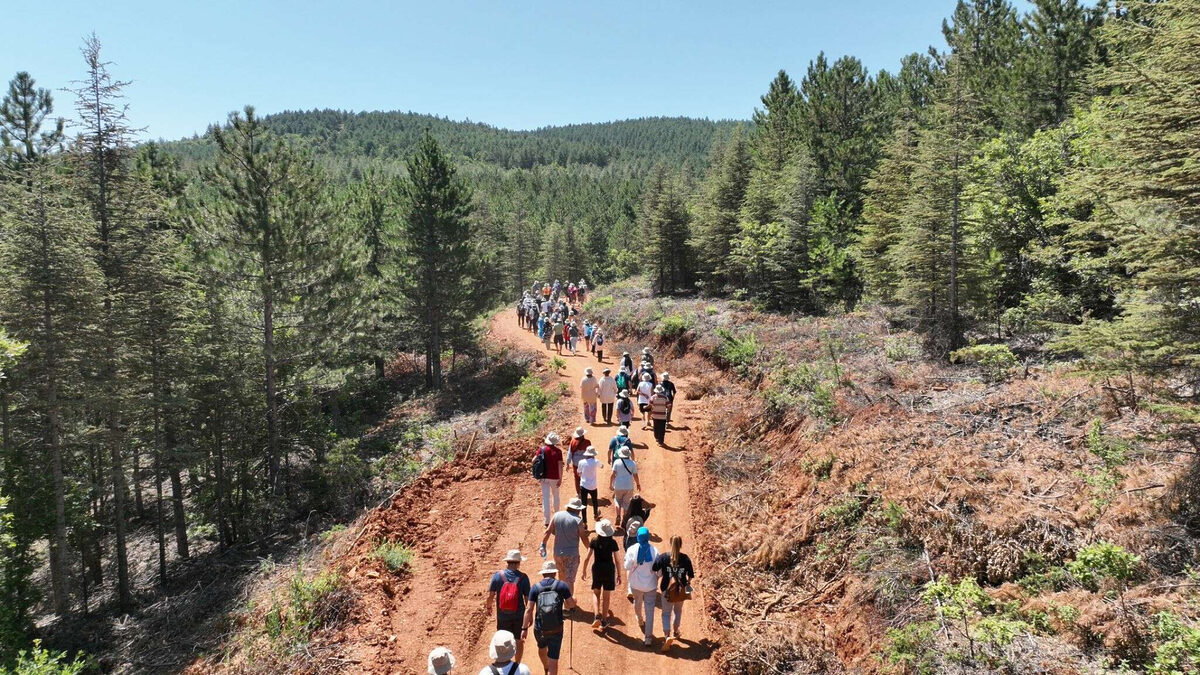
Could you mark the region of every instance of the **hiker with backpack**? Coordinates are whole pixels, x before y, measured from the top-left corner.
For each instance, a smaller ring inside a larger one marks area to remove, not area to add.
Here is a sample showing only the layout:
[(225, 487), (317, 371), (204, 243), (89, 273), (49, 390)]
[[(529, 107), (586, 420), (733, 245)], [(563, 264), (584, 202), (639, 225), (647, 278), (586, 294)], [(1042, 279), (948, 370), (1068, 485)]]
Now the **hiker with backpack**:
[(630, 388), (630, 373), (628, 373), (624, 367), (621, 367), (618, 372), (615, 378), (615, 382), (617, 385), (619, 393), (627, 393)]
[(659, 551), (650, 543), (650, 532), (644, 525), (636, 531), (637, 543), (626, 550), (624, 563), (629, 579), (629, 586), (633, 599), (635, 614), (644, 633), (643, 645), (649, 646), (653, 643), (654, 633), (654, 617), (657, 600), (659, 580), (652, 568)]
[(638, 401), (638, 409), (642, 416), (643, 430), (651, 429), (649, 411), (651, 398), (654, 393), (654, 386), (649, 373), (643, 373), (637, 389)]
[(594, 353), (594, 349), (591, 345), (591, 342), (595, 327), (589, 320), (585, 319), (583, 326), (583, 338), (585, 342), (585, 345), (591, 353)]
[(598, 520), (595, 526), (596, 537), (590, 542), (588, 552), (583, 564), (582, 578), (586, 581), (588, 573), (588, 563), (591, 562), (592, 582), (591, 586), (595, 601), (594, 619), (591, 628), (606, 628), (613, 615), (610, 606), (610, 594), (621, 581), (619, 553), (618, 545), (613, 537), (616, 531), (609, 519)]
[(659, 385), (654, 388), (654, 392), (650, 400), (650, 416), (653, 427), (653, 431), (654, 437), (659, 446), (665, 446), (665, 437), (668, 413), (670, 402), (662, 385)]
[(452, 653), (448, 648), (439, 646), (432, 650), (428, 656), (428, 666), (427, 671), (429, 675), (450, 675), (456, 663), (456, 661)]
[(664, 391), (668, 399), (666, 422), (669, 427), (671, 420), (671, 416), (673, 409), (673, 403), (675, 399), (677, 391), (675, 384), (670, 378), (669, 372), (664, 372), (662, 376), (662, 380), (660, 384)]
[(618, 390), (618, 386), (615, 380), (611, 375), (611, 369), (605, 368), (602, 372), (602, 378), (598, 381), (597, 388), (598, 399), (601, 409), (601, 414), (606, 425), (611, 425), (614, 406), (617, 398)]
[(565, 622), (564, 609), (575, 605), (569, 586), (555, 578), (558, 573), (557, 567), (553, 561), (546, 561), (541, 568), (542, 579), (531, 588), (522, 633), (523, 638), (527, 639), (528, 632), (532, 628), (540, 659), (546, 675), (557, 675)]
[(587, 424), (595, 425), (597, 417), (597, 404), (599, 396), (599, 381), (595, 378), (593, 369), (589, 367), (585, 369), (584, 376), (580, 382), (580, 394), (582, 403), (584, 419)]
[(662, 604), (662, 623), (665, 639), (662, 651), (668, 652), (674, 641), (681, 638), (680, 627), (684, 602), (691, 597), (691, 582), (694, 577), (694, 570), (690, 558), (681, 552), (682, 540), (677, 534), (670, 539), (670, 552), (659, 554), (651, 568), (661, 576), (660, 589), (663, 597)]
[(640, 479), (636, 462), (630, 459), (630, 450), (626, 447), (618, 447), (615, 453), (615, 460), (610, 477), (610, 487), (613, 493), (613, 500), (617, 507), (617, 522), (624, 522), (625, 514), (635, 490), (641, 491)]
[(652, 362), (644, 360), (640, 364), (636, 377), (639, 382), (643, 380), (645, 376), (649, 376), (652, 385), (657, 386), (658, 382), (656, 373)]
[(560, 315), (555, 314), (551, 330), (552, 337), (557, 354), (562, 355), (564, 343), (564, 329), (565, 325)]
[(604, 350), (605, 336), (603, 330), (597, 327), (593, 335), (591, 346), (592, 351), (596, 356), (599, 363), (604, 363)]
[(653, 356), (649, 347), (643, 347), (641, 358), (642, 361), (649, 363), (652, 367), (654, 363)]
[(546, 545), (552, 534), (554, 538), (553, 557), (560, 580), (574, 593), (574, 585), (579, 566), (580, 556), (579, 548), (581, 541), (586, 547), (590, 535), (582, 517), (585, 513), (585, 507), (578, 497), (571, 499), (565, 506), (564, 510), (555, 513), (544, 533), (541, 546), (542, 551), (546, 551)]
[(628, 390), (622, 389), (619, 392), (616, 407), (617, 416), (619, 425), (627, 427), (632, 423), (634, 409), (632, 401), (630, 398)]
[(522, 300), (518, 301), (516, 305), (516, 314), (519, 328), (525, 328), (525, 322), (526, 310), (524, 302), (526, 298), (522, 298)]
[[(489, 616), (494, 608), (496, 613), (496, 626), (498, 631), (508, 631), (515, 635), (520, 635), (527, 600), (531, 586), (529, 577), (520, 570), (520, 563), (525, 560), (519, 549), (509, 550), (504, 559), (506, 568), (493, 574), (489, 586), (485, 606)], [(515, 648), (515, 658), (519, 662), (523, 649), (523, 640), (518, 639)]]
[(541, 335), (544, 346), (547, 350), (551, 349), (552, 337), (552, 325), (550, 317), (543, 313), (542, 325), (541, 330), (542, 330)]
[(623, 447), (628, 450), (630, 459), (636, 459), (635, 456), (633, 442), (629, 436), (628, 427), (623, 425), (618, 428), (617, 434), (610, 441), (608, 452), (608, 460), (610, 464), (616, 462), (616, 453), (619, 448)]
[(520, 662), (520, 643), (515, 634), (507, 630), (498, 630), (493, 636), (489, 648), (489, 655), (492, 660), (492, 664), (484, 667), (477, 675), (532, 675), (530, 668)]
[(634, 366), (632, 358), (628, 351), (622, 353), (620, 369), (628, 375), (632, 376), (634, 372)]
[[(532, 476), (539, 481), (542, 493), (542, 501), (545, 526), (549, 526), (552, 512), (557, 512), (559, 508), (559, 492), (564, 464), (563, 453), (557, 446), (560, 441), (558, 434), (551, 432), (544, 438), (544, 444), (540, 446), (534, 457), (532, 465)], [(553, 503), (553, 511), (550, 508)]]
[(628, 522), (636, 520), (644, 524), (648, 521), (651, 510), (657, 505), (644, 498), (639, 491), (630, 499), (629, 506), (625, 515)]

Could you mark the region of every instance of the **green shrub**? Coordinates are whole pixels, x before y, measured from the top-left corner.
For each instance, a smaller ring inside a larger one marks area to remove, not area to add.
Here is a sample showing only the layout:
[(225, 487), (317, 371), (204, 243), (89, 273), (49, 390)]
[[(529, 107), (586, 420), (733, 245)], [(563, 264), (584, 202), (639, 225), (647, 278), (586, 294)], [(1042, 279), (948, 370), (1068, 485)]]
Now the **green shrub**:
[(31, 649), (18, 651), (16, 660), (10, 668), (0, 667), (0, 675), (78, 675), (89, 668), (89, 663), (78, 655), (68, 661), (66, 653), (43, 649), (40, 640), (34, 640)]
[(705, 312), (707, 316), (714, 316), (718, 314), (719, 310), (714, 306), (705, 306)]
[(414, 555), (412, 550), (399, 542), (385, 542), (376, 547), (373, 556), (383, 562), (389, 571), (397, 574), (407, 569), (411, 563)]
[(284, 639), (293, 645), (305, 644), (317, 630), (334, 625), (348, 616), (353, 599), (346, 587), (344, 578), (335, 572), (324, 572), (309, 580), (305, 579), (302, 570), (298, 569), (289, 584), (286, 602), (275, 601), (265, 617), (265, 631), (272, 640)]
[(808, 458), (801, 463), (802, 470), (810, 474), (819, 481), (827, 479), (831, 475), (832, 469), (836, 461), (836, 456), (832, 454), (828, 454), (821, 457), (813, 458)]
[(889, 664), (899, 666), (906, 672), (915, 673), (919, 675), (933, 675), (936, 671), (936, 658), (935, 641), (938, 625), (937, 621), (915, 622), (898, 628), (893, 628), (886, 631), (887, 644), (883, 653), (883, 659)]
[(654, 332), (659, 339), (668, 342), (681, 341), (696, 324), (696, 316), (689, 314), (683, 314), (673, 313), (664, 317), (658, 324)]
[(426, 438), (432, 449), (432, 455), (436, 460), (444, 462), (449, 461), (454, 458), (455, 450), (455, 438), (453, 428), (448, 424), (430, 427), (426, 432)]
[(1182, 675), (1189, 673), (1200, 672), (1200, 628), (1184, 624), (1177, 616), (1169, 612), (1161, 612), (1155, 616), (1153, 632), (1157, 644), (1152, 663), (1146, 668), (1149, 675)]
[(522, 379), (518, 387), (521, 411), (519, 417), (519, 424), (521, 432), (528, 432), (537, 428), (545, 421), (547, 416), (546, 411), (554, 399), (552, 395), (544, 390), (540, 381), (536, 376), (528, 375)]
[(584, 303), (582, 310), (585, 313), (591, 313), (601, 309), (609, 307), (614, 304), (614, 299), (612, 295), (606, 295), (604, 296), (593, 296)]
[(820, 372), (807, 364), (796, 366), (782, 366), (771, 376), (771, 383), (762, 391), (768, 406), (774, 413), (781, 415), (792, 409), (798, 410), (805, 415), (819, 419), (831, 424), (837, 421), (836, 408), (837, 404), (833, 384), (824, 382)]
[(330, 543), (337, 535), (339, 533), (346, 530), (347, 526), (343, 524), (336, 524), (320, 534), (320, 539), (322, 543)]
[(847, 494), (837, 503), (825, 509), (821, 513), (822, 518), (837, 526), (850, 527), (856, 524), (866, 512), (867, 499), (859, 494)]
[(1128, 462), (1131, 444), (1121, 439), (1104, 434), (1102, 421), (1098, 418), (1094, 418), (1091, 423), (1088, 434), (1086, 444), (1089, 451), (1101, 459), (1109, 469), (1123, 465)]
[(562, 371), (566, 366), (566, 362), (559, 356), (554, 356), (551, 360), (549, 364), (550, 368), (555, 372), (553, 373), (560, 375)]
[(1003, 344), (982, 344), (963, 348), (952, 352), (950, 356), (952, 362), (973, 363), (979, 365), (985, 379), (994, 382), (999, 382), (1007, 379), (1009, 370), (1017, 364), (1017, 359), (1008, 346)]
[(717, 331), (720, 342), (716, 349), (716, 357), (727, 366), (736, 370), (743, 376), (747, 375), (758, 354), (760, 347), (754, 334), (749, 332), (741, 336), (736, 335), (730, 330), (720, 327)]
[(1117, 545), (1106, 541), (1101, 541), (1082, 548), (1077, 553), (1075, 559), (1065, 567), (1072, 577), (1082, 585), (1094, 591), (1098, 589), (1099, 583), (1104, 577), (1124, 582), (1134, 577), (1140, 564), (1140, 558)]
[(885, 355), (888, 360), (898, 362), (916, 360), (921, 354), (921, 349), (919, 344), (915, 340), (907, 336), (899, 335), (887, 337), (885, 341)]
[(892, 530), (898, 531), (902, 525), (905, 512), (902, 506), (895, 501), (889, 500), (885, 505), (883, 511), (884, 518)]

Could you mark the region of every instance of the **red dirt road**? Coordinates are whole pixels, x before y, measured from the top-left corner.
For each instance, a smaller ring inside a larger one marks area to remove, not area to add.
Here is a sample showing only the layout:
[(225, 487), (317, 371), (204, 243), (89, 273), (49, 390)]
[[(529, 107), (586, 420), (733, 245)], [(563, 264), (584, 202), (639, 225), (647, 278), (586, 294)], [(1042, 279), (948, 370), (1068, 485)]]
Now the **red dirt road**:
[[(663, 633), (659, 616), (655, 616), (657, 642), (652, 648), (644, 647), (633, 609), (623, 594), (624, 580), (610, 601), (618, 623), (601, 634), (590, 629), (593, 605), (590, 583), (577, 579), (576, 592), (580, 607), (571, 619), (574, 623), (574, 672), (581, 675), (620, 674), (712, 673), (712, 640), (704, 614), (704, 570), (698, 569), (695, 598), (685, 604), (682, 638), (667, 655), (660, 653)], [(650, 431), (643, 431), (636, 418), (629, 434), (634, 442), (643, 495), (657, 505), (648, 521), (657, 548), (667, 551), (669, 538), (676, 533), (683, 537), (685, 552), (694, 548), (695, 540), (686, 462), (689, 431), (667, 431), (668, 449), (658, 448)], [(542, 559), (536, 554), (542, 535), (540, 491), (532, 478), (520, 477), (516, 491), (527, 498), (525, 507), (500, 526), (505, 530), (488, 556), (498, 562), (506, 549), (519, 545), (529, 559), (522, 567), (534, 582)], [(562, 403), (578, 409), (576, 426), (583, 423), (577, 392), (585, 367), (593, 367), (599, 378), (601, 365), (583, 349), (581, 340), (579, 356), (563, 355), (566, 365), (562, 378), (574, 394)], [(529, 349), (545, 350), (533, 334), (518, 327), (510, 312), (502, 312), (491, 323), (492, 338)], [(687, 381), (678, 381), (679, 393), (672, 425), (683, 428), (696, 427), (698, 402), (683, 400)], [(474, 673), (488, 664), (487, 648), (493, 625), (489, 623), (463, 660), (467, 663), (466, 673)], [(587, 427), (588, 436), (605, 462), (608, 442), (616, 433), (616, 425), (606, 427), (601, 420), (599, 426)], [(601, 483), (602, 517), (616, 520), (607, 481), (609, 466), (601, 470)], [(541, 671), (531, 634), (524, 661), (537, 673)], [(565, 638), (559, 672), (568, 673), (570, 661), (569, 642)], [(606, 354), (606, 366), (616, 368), (619, 355)], [(564, 501), (570, 496), (567, 476), (561, 494)], [(670, 371), (660, 357), (656, 360), (659, 372)], [(558, 430), (565, 443), (573, 428)]]
[[(539, 486), (529, 474), (529, 464), (537, 444), (524, 440), (482, 444), (469, 457), (432, 469), (384, 508), (371, 514), (340, 564), (362, 599), (360, 616), (329, 639), (340, 653), (333, 670), (374, 675), (425, 673), (425, 657), (435, 645), (449, 646), (458, 659), (457, 671), (472, 675), (489, 664), (488, 648), (496, 620), (485, 612), (486, 585), (508, 549), (520, 548), (528, 558), (522, 568), (535, 582), (542, 560), (537, 553), (543, 533)], [(601, 634), (591, 630), (593, 602), (589, 582), (575, 581), (580, 610), (571, 617), (558, 672), (582, 675), (697, 674), (713, 673), (713, 638), (705, 611), (705, 568), (697, 568), (696, 597), (685, 605), (681, 641), (667, 654), (661, 654), (661, 620), (656, 616), (656, 645), (646, 648), (622, 583), (610, 602), (618, 623)], [(687, 462), (700, 461), (689, 428), (699, 428), (698, 402), (685, 400), (687, 379), (676, 382), (680, 389), (667, 449), (657, 448), (651, 433), (635, 423), (631, 430), (644, 495), (656, 505), (649, 522), (656, 546), (665, 550), (670, 537), (679, 533), (693, 560), (698, 562)], [(584, 368), (598, 366), (594, 356), (562, 357), (567, 365), (558, 381), (566, 383), (572, 392), (550, 416), (550, 420), (570, 420), (556, 431), (566, 440), (583, 419), (577, 392)], [(396, 579), (370, 554), (377, 542), (396, 539), (412, 543), (415, 553), (407, 577)], [(491, 339), (527, 351), (545, 352), (536, 337), (518, 327), (511, 313), (503, 311), (491, 324)], [(606, 459), (607, 446), (617, 426), (588, 426), (588, 437)], [(606, 467), (601, 470), (601, 517), (615, 519)], [(531, 634), (522, 661), (536, 673), (544, 673)], [(571, 491), (566, 487), (560, 492), (564, 504)]]

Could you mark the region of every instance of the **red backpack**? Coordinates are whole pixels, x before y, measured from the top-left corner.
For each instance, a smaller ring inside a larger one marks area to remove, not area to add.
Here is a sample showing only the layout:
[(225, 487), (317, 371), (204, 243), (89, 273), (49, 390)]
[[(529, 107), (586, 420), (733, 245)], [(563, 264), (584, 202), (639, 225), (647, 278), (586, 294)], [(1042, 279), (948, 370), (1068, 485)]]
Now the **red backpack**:
[(498, 596), (498, 606), (499, 612), (507, 614), (516, 614), (520, 612), (520, 594), (518, 582), (510, 580), (506, 577), (502, 576), (504, 582)]

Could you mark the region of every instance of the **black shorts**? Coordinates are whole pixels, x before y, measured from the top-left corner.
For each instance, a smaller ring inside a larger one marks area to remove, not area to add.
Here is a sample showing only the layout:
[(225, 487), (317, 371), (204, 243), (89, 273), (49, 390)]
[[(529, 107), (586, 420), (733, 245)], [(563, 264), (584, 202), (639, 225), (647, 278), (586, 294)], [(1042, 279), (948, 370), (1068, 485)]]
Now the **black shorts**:
[(645, 413), (649, 408), (649, 404), (638, 403), (638, 407), (640, 412)]
[(535, 630), (534, 635), (538, 649), (548, 649), (547, 658), (555, 660), (559, 658), (563, 637), (563, 631), (560, 629), (557, 633), (549, 635), (544, 635)]
[(496, 631), (505, 630), (511, 632), (518, 639), (520, 639), (523, 623), (523, 614), (517, 614), (511, 617), (507, 617), (497, 612)]
[(593, 578), (591, 586), (592, 590), (598, 590), (613, 591), (615, 588), (615, 568), (604, 570), (598, 570), (593, 567), (592, 572)]

